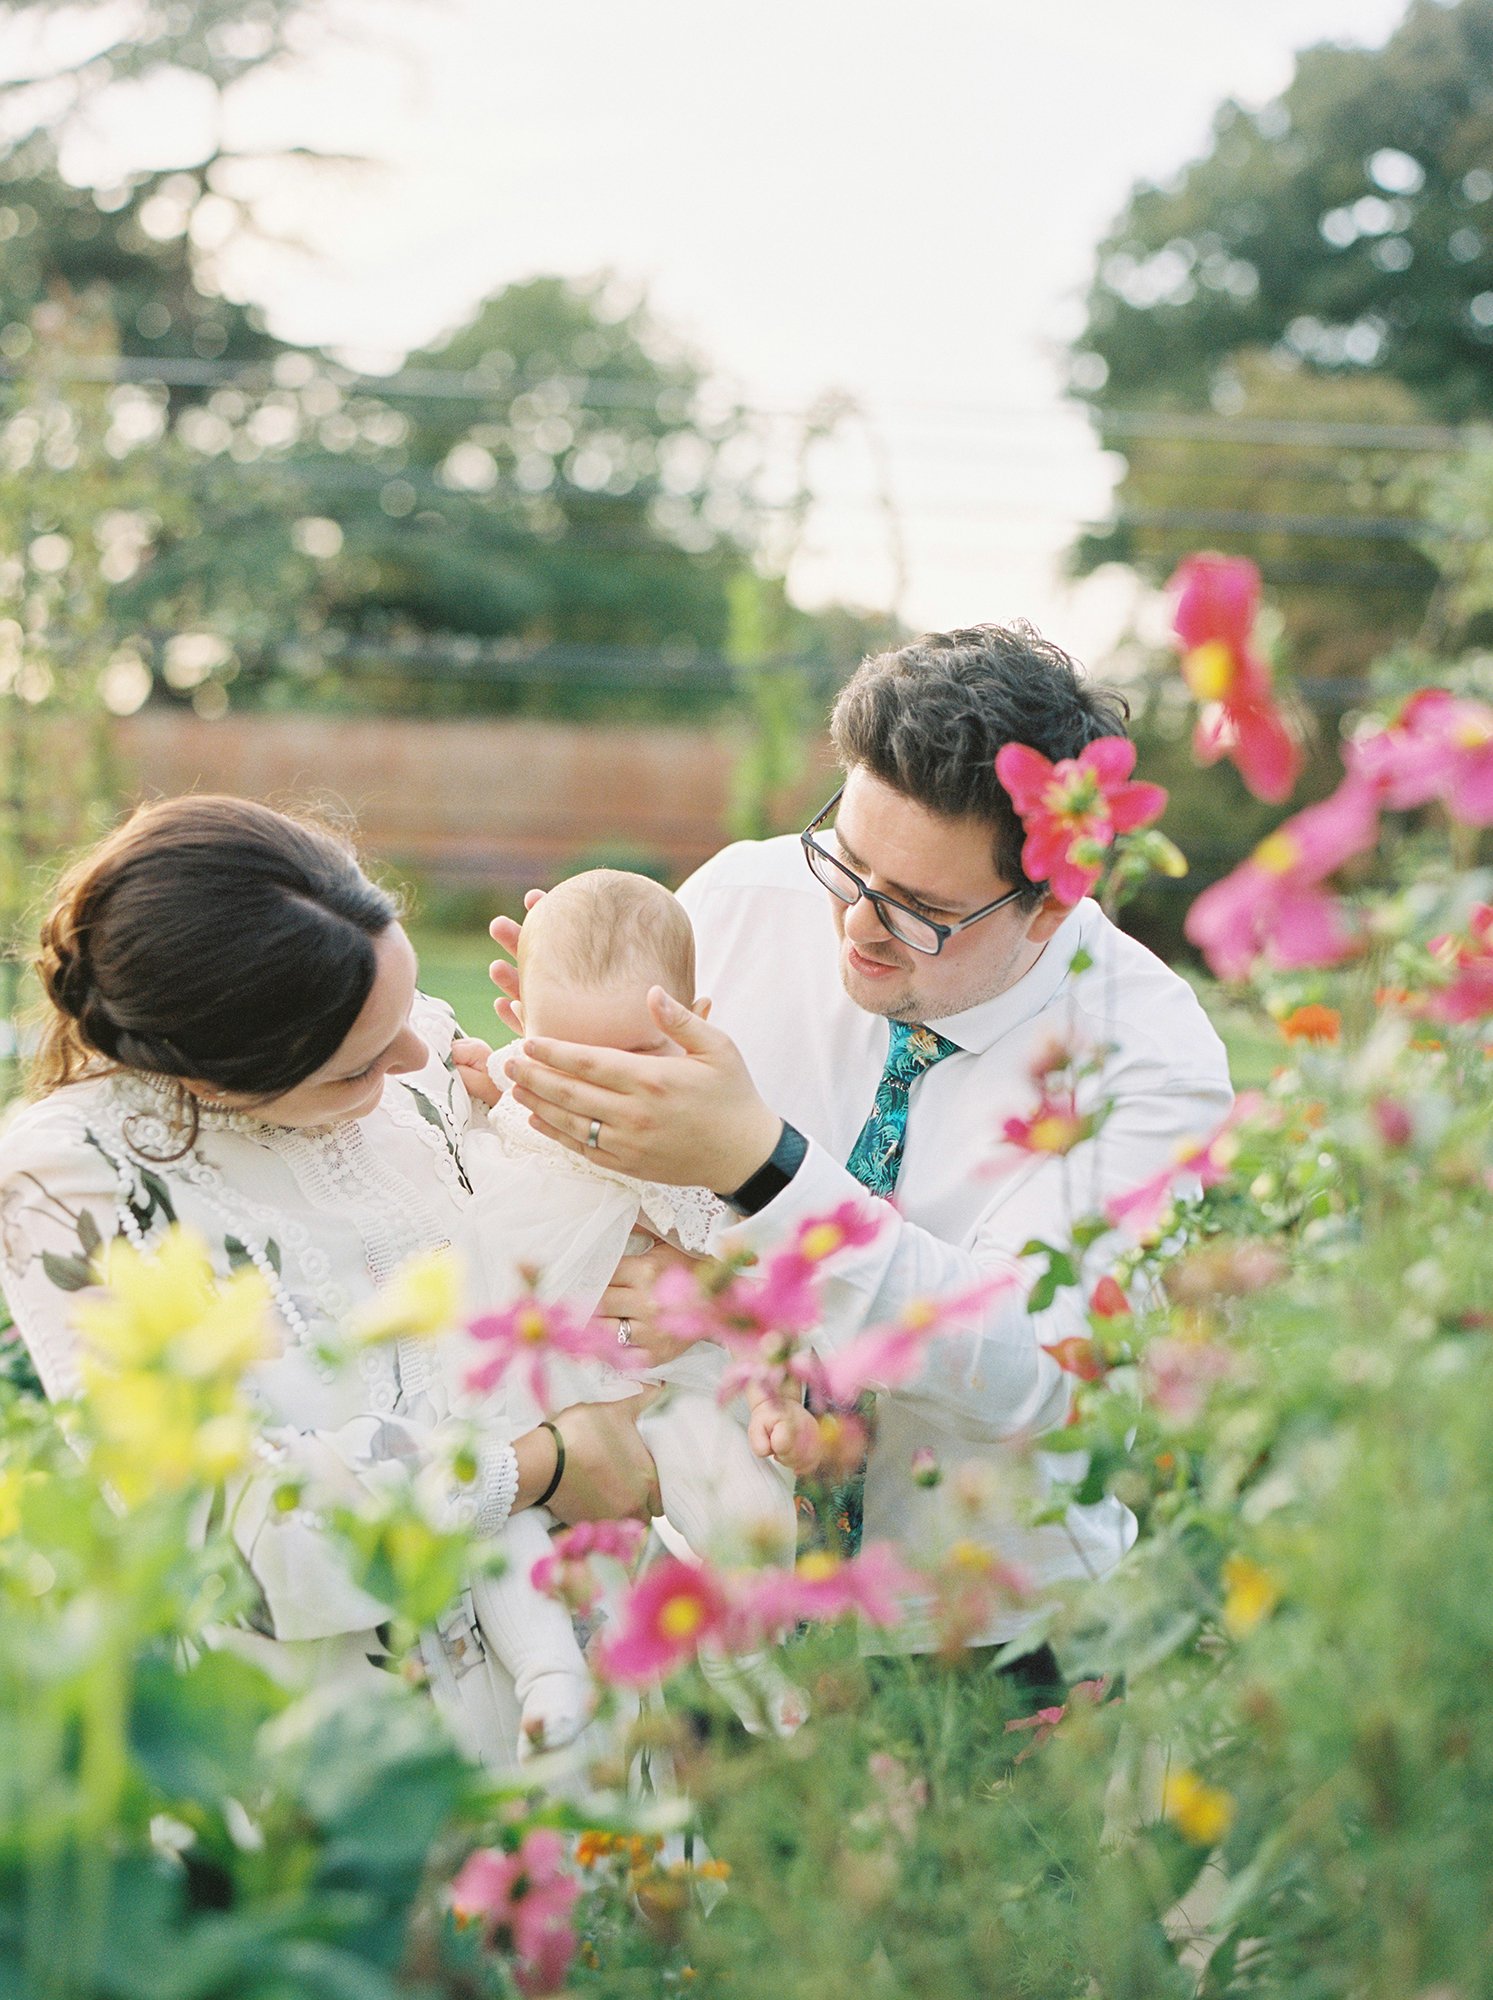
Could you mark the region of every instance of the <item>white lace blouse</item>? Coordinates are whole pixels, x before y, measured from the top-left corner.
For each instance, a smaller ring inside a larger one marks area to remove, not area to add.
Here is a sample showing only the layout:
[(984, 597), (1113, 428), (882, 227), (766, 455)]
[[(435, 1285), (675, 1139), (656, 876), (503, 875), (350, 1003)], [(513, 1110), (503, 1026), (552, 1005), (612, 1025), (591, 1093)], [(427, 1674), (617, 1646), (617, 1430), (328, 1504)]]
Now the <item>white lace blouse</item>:
[[(318, 1355), (319, 1340), (383, 1285), (410, 1254), (451, 1243), (471, 1193), (464, 1157), (471, 1105), (448, 1055), (457, 1024), (444, 1003), (418, 995), (411, 1020), (431, 1051), (421, 1070), (387, 1078), (379, 1107), (363, 1119), (313, 1130), (281, 1128), (240, 1113), (204, 1111), (195, 1145), (176, 1159), (169, 1087), (133, 1071), (80, 1081), (13, 1112), (0, 1137), (0, 1284), (49, 1396), (70, 1396), (80, 1383), (73, 1312), (90, 1279), (88, 1244), (120, 1235), (146, 1243), (176, 1220), (206, 1240), (221, 1271), (250, 1260), (270, 1281), (283, 1336), (280, 1352), (256, 1371), (255, 1386), (269, 1417), (265, 1461), (231, 1496), (234, 1535), (261, 1587), (275, 1638), (285, 1641), (321, 1640), (376, 1628), (385, 1610), (356, 1585), (318, 1525), (317, 1512), (355, 1482), (377, 1491), (393, 1477), (430, 1473), (429, 1486), (459, 1425), (428, 1348), (415, 1342), (364, 1349), (353, 1372), (332, 1370)], [(449, 1486), (438, 1503), (484, 1532), (496, 1532), (507, 1518), (518, 1480), (509, 1440), (488, 1430), (481, 1442), (476, 1486)], [(288, 1474), (301, 1482), (304, 1504), (287, 1515), (270, 1504)]]

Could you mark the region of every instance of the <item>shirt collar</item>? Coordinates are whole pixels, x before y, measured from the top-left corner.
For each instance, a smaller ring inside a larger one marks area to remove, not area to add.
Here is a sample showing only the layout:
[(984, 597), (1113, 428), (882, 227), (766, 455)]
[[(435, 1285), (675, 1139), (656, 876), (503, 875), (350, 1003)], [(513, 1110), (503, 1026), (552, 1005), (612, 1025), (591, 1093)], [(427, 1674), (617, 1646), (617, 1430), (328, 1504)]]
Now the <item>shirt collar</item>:
[(1074, 953), (1091, 933), (1093, 921), (1099, 916), (1098, 906), (1087, 898), (1074, 907), (1048, 941), (1039, 959), (1015, 984), (993, 998), (963, 1012), (925, 1023), (966, 1052), (983, 1054), (1015, 1028), (1037, 1016), (1057, 994), (1068, 974)]

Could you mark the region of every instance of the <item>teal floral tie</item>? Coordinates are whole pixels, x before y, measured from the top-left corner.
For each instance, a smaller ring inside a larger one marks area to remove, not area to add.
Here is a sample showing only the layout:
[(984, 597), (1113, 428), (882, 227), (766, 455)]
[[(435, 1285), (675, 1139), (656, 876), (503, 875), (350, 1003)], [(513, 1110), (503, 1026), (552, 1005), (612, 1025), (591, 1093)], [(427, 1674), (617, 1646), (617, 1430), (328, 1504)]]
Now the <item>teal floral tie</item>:
[(890, 1197), (895, 1191), (904, 1153), (911, 1087), (925, 1071), (957, 1051), (957, 1045), (928, 1027), (892, 1021), (887, 1059), (871, 1110), (846, 1163), (849, 1171), (873, 1194)]
[[(895, 1191), (903, 1160), (912, 1086), (925, 1071), (957, 1051), (957, 1045), (928, 1027), (892, 1021), (887, 1058), (870, 1113), (850, 1153), (846, 1168), (872, 1193), (889, 1198)], [(865, 1455), (839, 1484), (823, 1479), (810, 1481), (799, 1493), (800, 1551), (825, 1547), (854, 1557), (862, 1541)], [(851, 1411), (830, 1413), (851, 1416), (866, 1430), (867, 1449), (874, 1434), (875, 1397), (869, 1390), (859, 1398)]]

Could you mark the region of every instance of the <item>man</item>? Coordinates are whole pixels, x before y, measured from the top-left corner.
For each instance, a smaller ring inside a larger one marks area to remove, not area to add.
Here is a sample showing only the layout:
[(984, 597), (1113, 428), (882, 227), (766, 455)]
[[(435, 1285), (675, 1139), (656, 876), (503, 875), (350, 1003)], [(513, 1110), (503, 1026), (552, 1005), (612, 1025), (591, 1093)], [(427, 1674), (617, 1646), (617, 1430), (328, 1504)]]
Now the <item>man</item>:
[[(937, 633), (863, 663), (836, 702), (830, 731), (845, 783), (804, 835), (728, 846), (679, 891), (697, 930), (701, 989), (714, 1001), (708, 1024), (655, 989), (649, 1005), (682, 1054), (660, 1059), (531, 1040), (511, 1064), (519, 1100), (557, 1141), (621, 1171), (671, 1183), (709, 1185), (738, 1208), (743, 1245), (761, 1253), (848, 1199), (874, 1203), (883, 1224), (871, 1244), (839, 1253), (828, 1268), (821, 1346), (830, 1351), (919, 1298), (959, 1293), (1001, 1274), (1016, 1278), (962, 1331), (933, 1340), (919, 1378), (879, 1397), (864, 1491), (864, 1535), (921, 1551), (948, 1530), (945, 1500), (912, 1477), (913, 1453), (930, 1451), (943, 1468), (983, 1459), (1000, 1475), (1012, 1442), (1057, 1432), (1067, 1415), (1069, 1382), (1044, 1347), (1087, 1330), (1086, 1296), (1121, 1244), (1110, 1234), (1083, 1258), (1083, 1284), (1035, 1315), (1024, 1304), (1036, 1266), (1021, 1254), (1031, 1239), (1063, 1245), (1073, 1224), (1159, 1170), (1183, 1140), (1213, 1131), (1231, 1102), (1224, 1050), (1187, 984), (1086, 901), (1070, 910), (1022, 873), (1023, 830), (993, 768), (1004, 743), (1025, 743), (1056, 762), (1124, 729), (1124, 703), (1086, 684), (1068, 657), (1024, 625)], [(1134, 1537), (1133, 1517), (1109, 1497), (1039, 1527), (1008, 1516), (992, 1539), (1040, 1585), (1110, 1570)], [(1057, 1043), (1091, 1066), (1082, 1101), (1110, 1106), (1096, 1133), (1065, 1154), (1002, 1147), (1004, 1123), (1034, 1110), (1041, 1064)], [(652, 1325), (648, 1292), (672, 1252), (625, 1259), (600, 1307), (659, 1360), (671, 1350)], [(973, 1639), (1003, 1643), (1033, 1618), (1031, 1606), (1006, 1605)], [(1075, 1459), (1036, 1453), (1039, 1484), (1074, 1477)], [(499, 919), (492, 935), (511, 950), (518, 927)], [(511, 992), (511, 967), (493, 974)]]

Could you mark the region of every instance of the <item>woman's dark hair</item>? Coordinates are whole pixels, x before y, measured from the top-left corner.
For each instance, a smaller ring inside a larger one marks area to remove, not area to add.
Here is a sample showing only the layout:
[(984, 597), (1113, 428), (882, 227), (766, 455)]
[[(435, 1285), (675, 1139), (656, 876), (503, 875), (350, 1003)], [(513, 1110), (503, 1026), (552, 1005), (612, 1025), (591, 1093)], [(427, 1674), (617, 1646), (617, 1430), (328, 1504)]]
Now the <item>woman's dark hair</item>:
[(144, 806), (68, 870), (42, 928), (37, 970), (53, 1011), (31, 1072), (32, 1089), (39, 1094), (103, 1069), (130, 1069), (203, 1082), (226, 1092), (273, 1098), (297, 1086), (331, 1057), (356, 1021), (374, 982), (374, 941), (399, 914), (393, 898), (366, 877), (350, 847), (329, 828), (235, 797), (204, 795), (175, 798)]
[(838, 696), (831, 719), (832, 746), (846, 771), (860, 766), (897, 791), (943, 817), (979, 817), (992, 827), (994, 862), (1005, 882), (1025, 890), (1024, 903), (1036, 905), (1044, 887), (1030, 882), (1020, 863), (1025, 830), (993, 768), (997, 752), (1009, 742), (1025, 744), (1053, 761), (1075, 757), (1087, 744), (1102, 737), (1128, 734), (1129, 705), (1118, 692), (1089, 684), (1073, 660), (1022, 620), (1008, 626), (986, 625), (928, 634), (894, 651), (867, 658)]

